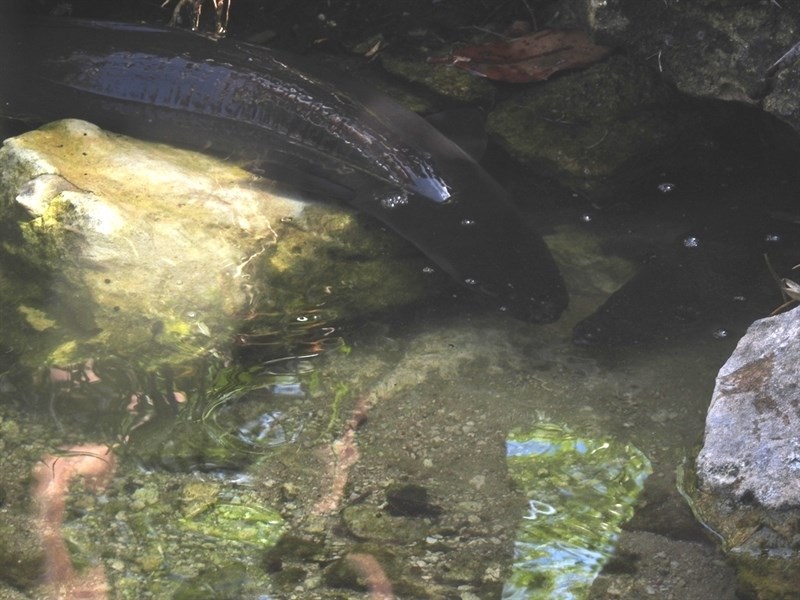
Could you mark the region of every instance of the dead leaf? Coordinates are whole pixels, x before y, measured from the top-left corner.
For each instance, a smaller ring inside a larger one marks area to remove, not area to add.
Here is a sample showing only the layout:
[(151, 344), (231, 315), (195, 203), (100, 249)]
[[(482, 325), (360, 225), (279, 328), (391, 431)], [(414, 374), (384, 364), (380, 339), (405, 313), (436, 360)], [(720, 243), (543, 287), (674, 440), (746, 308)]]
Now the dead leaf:
[(428, 62), (449, 64), (487, 78), (499, 81), (520, 83), (545, 80), (554, 73), (562, 70), (581, 68), (597, 62), (609, 54), (610, 48), (603, 46), (595, 45), (584, 31), (577, 30), (544, 30), (506, 41), (498, 41), (462, 47), (447, 56), (430, 58)]

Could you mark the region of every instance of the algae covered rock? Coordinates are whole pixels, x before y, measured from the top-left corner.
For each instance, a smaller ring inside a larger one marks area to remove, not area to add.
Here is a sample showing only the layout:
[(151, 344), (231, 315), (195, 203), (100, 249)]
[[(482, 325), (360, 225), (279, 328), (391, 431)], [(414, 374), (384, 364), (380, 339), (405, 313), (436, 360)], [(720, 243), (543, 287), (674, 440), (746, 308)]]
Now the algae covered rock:
[(149, 365), (171, 363), (238, 341), (265, 344), (294, 335), (309, 337), (309, 314), (313, 321), (339, 319), (408, 302), (420, 297), (431, 280), (420, 274), (426, 262), (405, 243), (340, 207), (297, 201), (271, 192), (266, 182), (233, 165), (206, 156), (105, 132), (86, 122), (66, 119), (5, 141), (0, 154), (0, 218), (4, 231), (0, 277), (2, 289), (3, 344), (27, 365), (70, 364), (101, 354), (148, 359)]
[(630, 64), (620, 57), (612, 58), (581, 72), (571, 73), (540, 85), (532, 85), (502, 102), (489, 114), (487, 127), (512, 156), (535, 167), (543, 174), (549, 174), (568, 186), (586, 189), (611, 176), (618, 176), (624, 171), (646, 168), (646, 161), (673, 145), (684, 124), (664, 108), (670, 93), (647, 68)]

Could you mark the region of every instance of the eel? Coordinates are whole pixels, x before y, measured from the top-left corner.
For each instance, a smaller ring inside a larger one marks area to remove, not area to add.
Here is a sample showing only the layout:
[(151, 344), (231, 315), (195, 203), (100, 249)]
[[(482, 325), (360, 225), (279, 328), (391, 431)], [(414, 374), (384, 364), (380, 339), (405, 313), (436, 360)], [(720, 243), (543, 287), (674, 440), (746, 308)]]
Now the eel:
[(0, 63), (0, 115), (39, 123), (64, 118), (80, 118), (119, 133), (212, 153), (241, 162), (247, 168), (319, 198), (337, 200), (374, 217), (412, 243), (443, 271), (502, 311), (529, 322), (547, 323), (557, 320), (569, 301), (560, 271), (542, 238), (525, 220), (501, 186), (458, 146), (417, 115), (363, 83), (324, 66), (244, 42), (155, 26), (69, 19), (37, 18), (20, 21), (5, 44), (13, 59)]
[(701, 222), (686, 230), (670, 243), (656, 251), (630, 280), (615, 292), (593, 313), (576, 324), (573, 330), (573, 342), (579, 345), (601, 347), (659, 343), (694, 336), (738, 339), (754, 320), (765, 317), (782, 302), (778, 284), (770, 269), (790, 274), (800, 252), (800, 227), (753, 210), (720, 210), (714, 219)]

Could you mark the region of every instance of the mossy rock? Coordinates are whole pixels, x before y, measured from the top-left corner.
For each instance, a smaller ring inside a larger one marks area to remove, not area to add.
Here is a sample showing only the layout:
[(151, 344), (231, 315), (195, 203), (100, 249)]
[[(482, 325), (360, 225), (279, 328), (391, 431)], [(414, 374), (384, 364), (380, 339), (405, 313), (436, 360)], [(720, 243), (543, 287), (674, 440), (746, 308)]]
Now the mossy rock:
[(488, 115), (487, 128), (513, 157), (532, 165), (541, 173), (555, 178), (568, 187), (589, 190), (610, 178), (630, 178), (632, 170), (645, 168), (649, 160), (672, 148), (687, 125), (686, 119), (665, 107), (671, 94), (648, 69), (630, 64), (622, 57), (614, 57), (585, 70), (567, 74), (542, 84), (530, 86), (502, 102)]
[[(0, 153), (0, 171), (6, 172), (0, 192), (8, 201), (3, 214), (3, 256), (14, 263), (0, 272), (0, 288), (8, 291), (0, 302), (5, 344), (22, 349), (19, 361), (30, 367), (79, 364), (88, 359), (112, 355), (127, 358), (140, 369), (179, 364), (211, 352), (230, 352), (231, 341), (241, 345), (275, 346), (275, 354), (295, 351), (295, 346), (319, 340), (321, 327), (369, 312), (393, 308), (424, 298), (435, 279), (422, 274), (428, 260), (402, 240), (340, 205), (305, 202), (274, 193), (269, 183), (233, 165), (208, 156), (112, 134), (83, 121), (64, 120), (5, 141)], [(323, 316), (322, 322), (307, 323), (308, 315)]]

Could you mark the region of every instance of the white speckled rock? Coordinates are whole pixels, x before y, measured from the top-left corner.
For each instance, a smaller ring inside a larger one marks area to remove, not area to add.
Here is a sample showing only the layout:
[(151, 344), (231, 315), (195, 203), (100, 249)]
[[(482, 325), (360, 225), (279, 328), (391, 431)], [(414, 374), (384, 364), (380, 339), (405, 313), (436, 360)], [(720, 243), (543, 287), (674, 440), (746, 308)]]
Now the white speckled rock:
[(713, 397), (707, 416), (704, 446), (697, 460), (698, 475), (702, 486), (716, 494), (727, 496), (731, 502), (755, 502), (768, 509), (781, 509), (800, 506), (800, 370), (800, 308), (774, 317), (756, 321), (739, 343), (734, 353), (719, 372)]
[(754, 322), (718, 375), (711, 405), (707, 415), (704, 445), (697, 459), (697, 488), (694, 492), (694, 508), (699, 517), (724, 540), (728, 556), (735, 565), (741, 586), (753, 592), (752, 597), (764, 600), (795, 598), (800, 587), (800, 557), (797, 525), (800, 520), (800, 373), (800, 307), (791, 311)]

